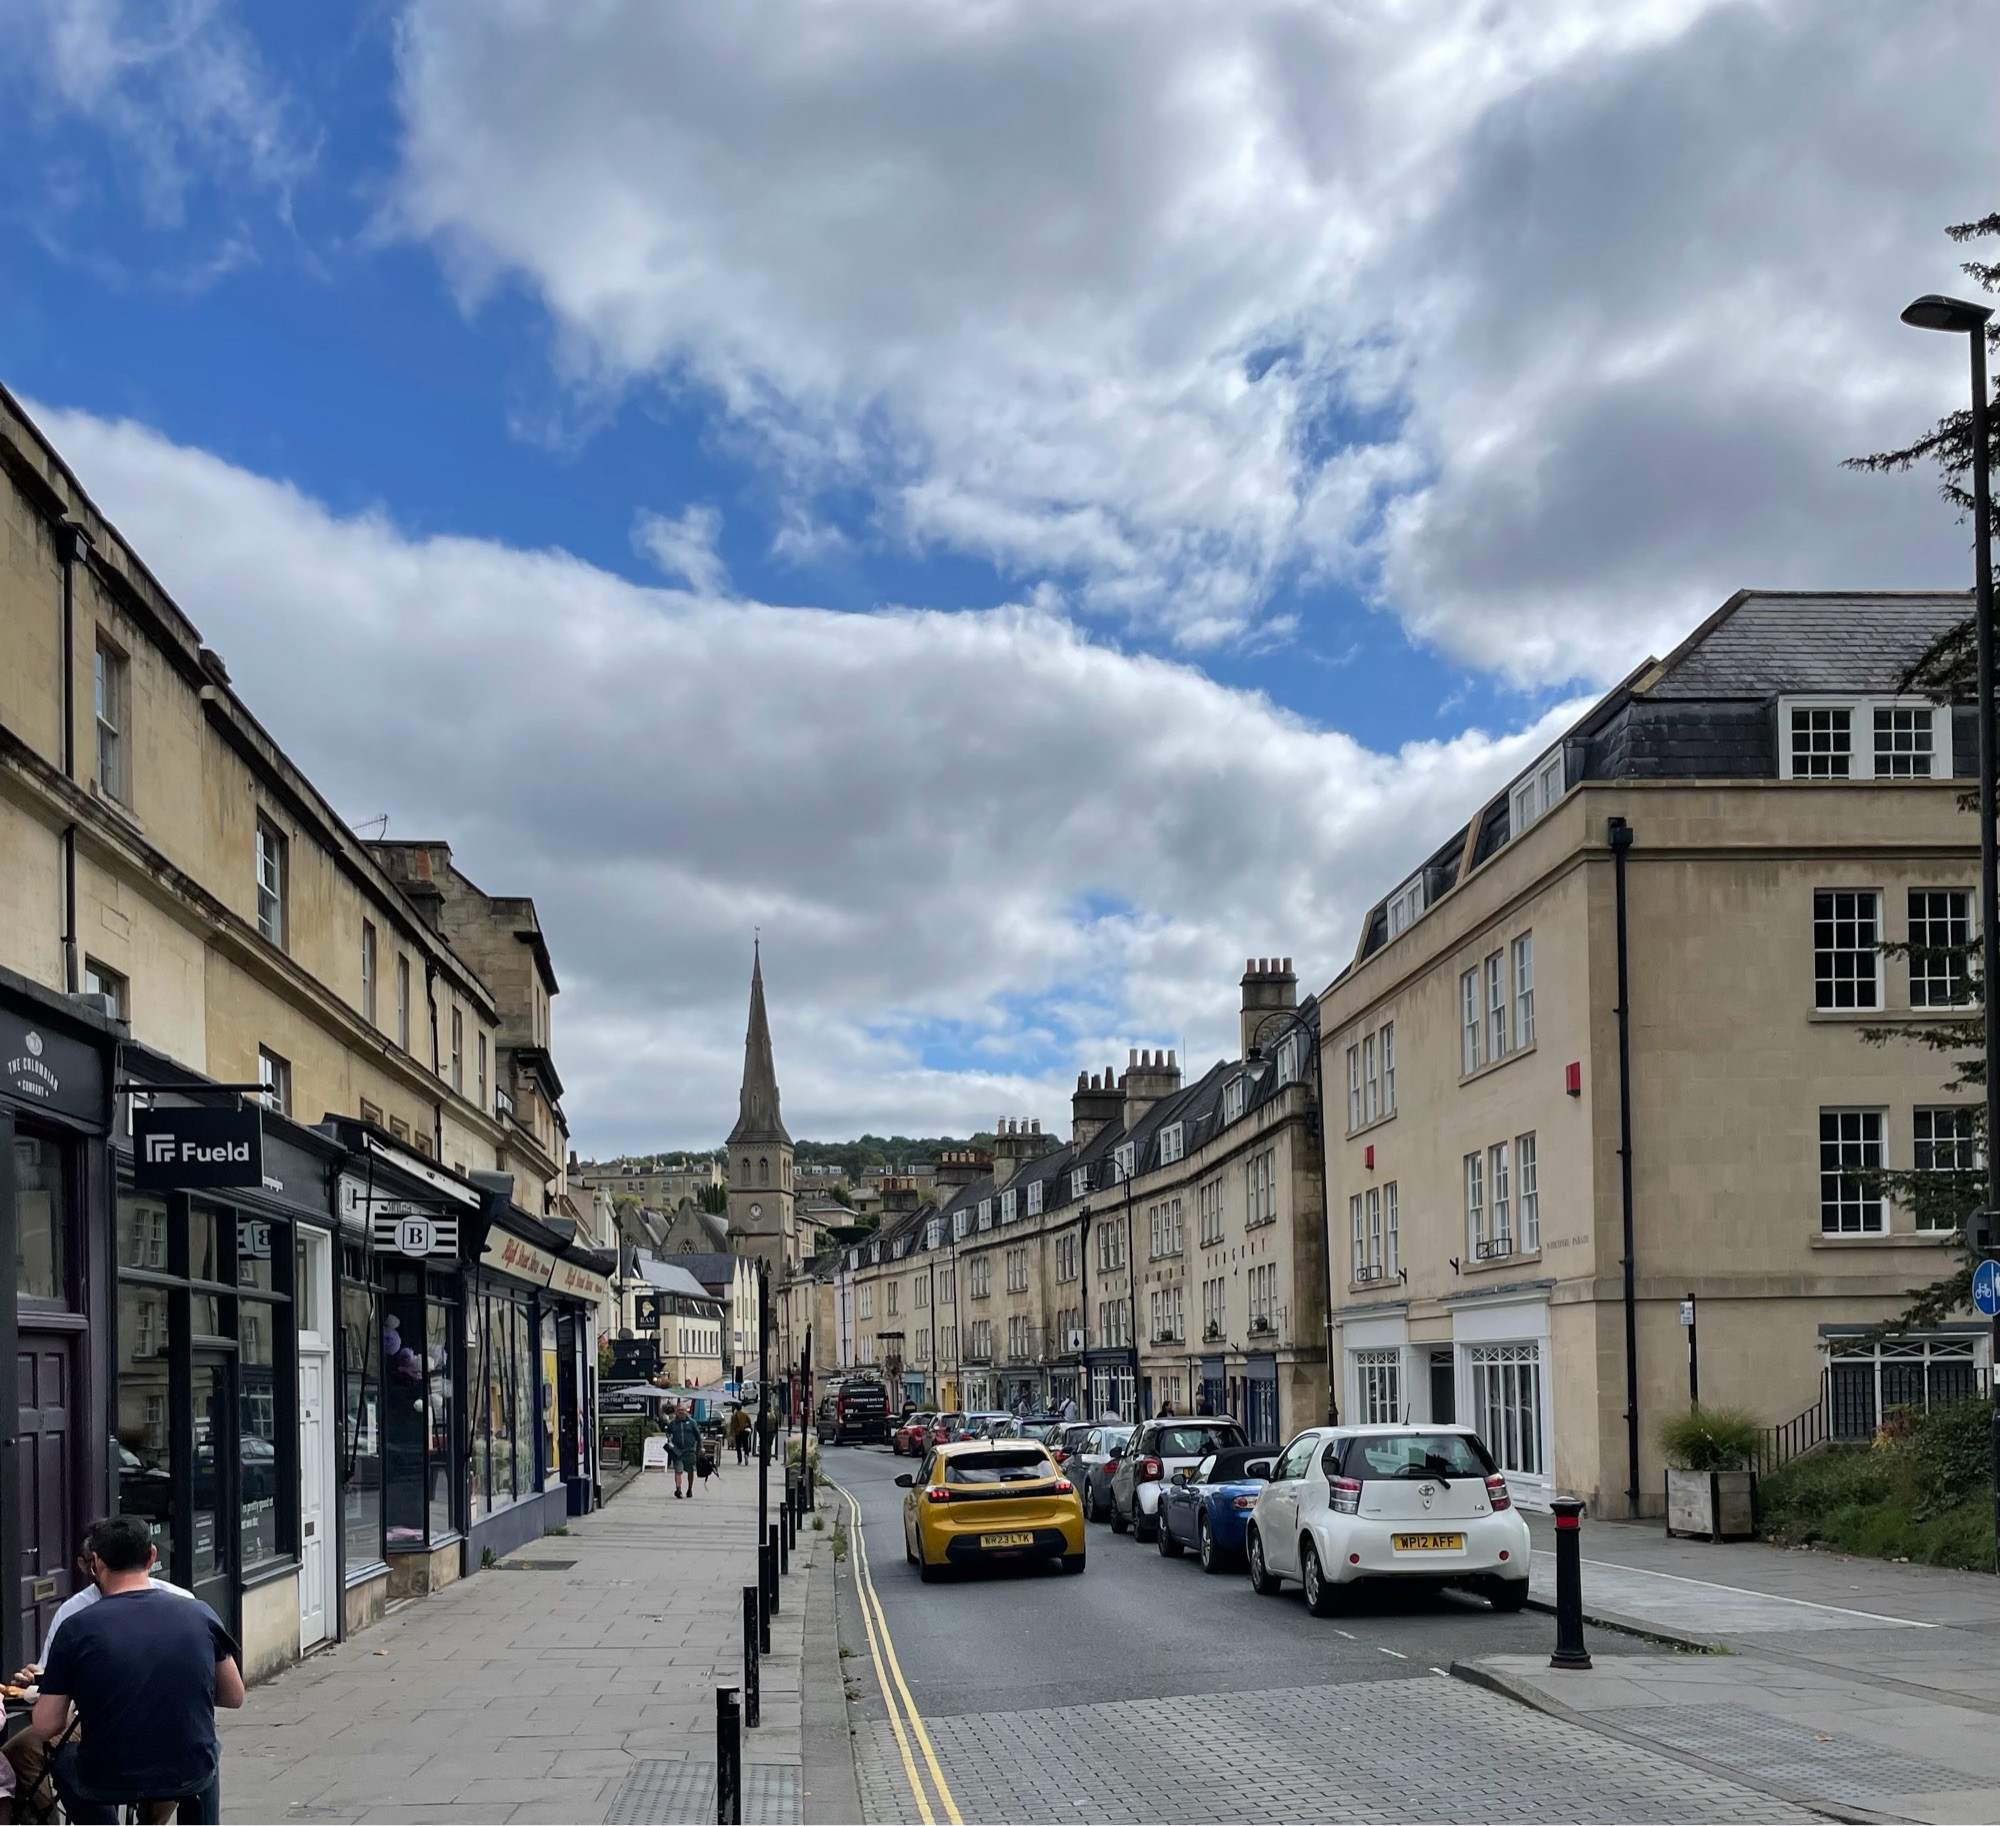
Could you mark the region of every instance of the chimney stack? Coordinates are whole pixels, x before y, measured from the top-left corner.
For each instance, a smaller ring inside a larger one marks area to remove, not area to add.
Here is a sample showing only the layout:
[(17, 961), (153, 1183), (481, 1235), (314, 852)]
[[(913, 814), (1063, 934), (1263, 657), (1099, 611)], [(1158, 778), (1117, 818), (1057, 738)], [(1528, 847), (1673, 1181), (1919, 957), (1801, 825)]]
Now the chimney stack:
[(1125, 1093), (1113, 1069), (1108, 1069), (1100, 1075), (1080, 1072), (1073, 1100), (1072, 1141), (1079, 1149), (1109, 1124), (1123, 1122)]
[(1248, 958), (1241, 982), (1241, 1047), (1245, 1058), (1298, 1006), (1297, 981), (1290, 958)]
[(1124, 1081), (1126, 1095), (1124, 1118), (1128, 1128), (1136, 1126), (1146, 1112), (1157, 1102), (1181, 1089), (1181, 1072), (1172, 1050), (1161, 1051), (1133, 1049), (1129, 1055)]
[(1002, 1118), (996, 1126), (993, 1168), (996, 1188), (1004, 1188), (1021, 1166), (1048, 1153), (1053, 1137), (1044, 1137), (1038, 1120)]

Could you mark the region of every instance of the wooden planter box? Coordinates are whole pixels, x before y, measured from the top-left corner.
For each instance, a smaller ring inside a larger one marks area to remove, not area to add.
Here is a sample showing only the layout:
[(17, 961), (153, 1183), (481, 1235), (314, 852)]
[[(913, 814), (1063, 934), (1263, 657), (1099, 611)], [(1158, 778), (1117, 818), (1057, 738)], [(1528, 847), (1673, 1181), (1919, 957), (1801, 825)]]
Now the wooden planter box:
[(1666, 1475), (1666, 1531), (1668, 1535), (1707, 1539), (1713, 1542), (1756, 1539), (1758, 1535), (1757, 1475), (1754, 1471), (1698, 1472), (1668, 1468)]

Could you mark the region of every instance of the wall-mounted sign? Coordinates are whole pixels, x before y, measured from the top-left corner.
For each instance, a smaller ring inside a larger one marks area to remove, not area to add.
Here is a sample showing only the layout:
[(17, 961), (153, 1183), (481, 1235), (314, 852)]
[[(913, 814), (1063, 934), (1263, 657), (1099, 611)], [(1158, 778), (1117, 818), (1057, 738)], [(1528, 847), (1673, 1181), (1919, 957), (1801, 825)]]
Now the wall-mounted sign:
[(495, 1225), (488, 1232), (480, 1259), (481, 1266), (540, 1287), (546, 1287), (557, 1260), (555, 1255)]
[(377, 1251), (399, 1253), (409, 1257), (456, 1256), (459, 1245), (459, 1224), (456, 1216), (427, 1213), (409, 1209), (393, 1210), (376, 1209), (372, 1219), (372, 1240)]
[(15, 1098), (92, 1121), (104, 1120), (105, 1080), (101, 1053), (89, 1045), (26, 1021), (11, 1013), (0, 1012), (0, 1088)]
[(549, 1285), (551, 1292), (559, 1296), (594, 1302), (609, 1298), (609, 1285), (605, 1278), (578, 1264), (558, 1257)]
[(263, 1182), (261, 1111), (255, 1103), (238, 1109), (158, 1108), (133, 1112), (134, 1186), (142, 1190), (189, 1190), (248, 1187), (261, 1189)]
[(643, 1333), (657, 1332), (659, 1324), (659, 1302), (657, 1294), (641, 1294), (634, 1297), (634, 1329)]

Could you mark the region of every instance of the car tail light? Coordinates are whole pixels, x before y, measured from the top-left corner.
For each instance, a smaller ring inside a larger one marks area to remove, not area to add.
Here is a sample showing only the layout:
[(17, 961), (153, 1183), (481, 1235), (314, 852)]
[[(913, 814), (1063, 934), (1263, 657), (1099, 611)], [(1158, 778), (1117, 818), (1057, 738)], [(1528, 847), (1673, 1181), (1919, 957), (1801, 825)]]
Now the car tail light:
[(934, 1486), (928, 1489), (926, 1493), (928, 1501), (935, 1503), (943, 1503), (950, 1501), (950, 1494), (944, 1487)]
[(1066, 1463), (1067, 1455), (1065, 1450), (1057, 1447), (1052, 1454), (1053, 1461), (1059, 1465)]
[(1074, 1486), (1068, 1479), (1058, 1479), (1053, 1486), (1054, 1493), (1060, 1495), (1070, 1495), (1075, 1493)]
[(1256, 1500), (1254, 1496), (1239, 1494), (1231, 1499), (1232, 1507), (1236, 1510), (1242, 1512), (1254, 1511)]
[(1330, 1474), (1327, 1479), (1329, 1494), (1329, 1506), (1336, 1513), (1357, 1514), (1363, 1485), (1357, 1480)]
[(1487, 1477), (1485, 1481), (1491, 1509), (1497, 1512), (1511, 1507), (1511, 1497), (1505, 1476), (1496, 1474)]
[(1163, 1474), (1163, 1467), (1158, 1457), (1148, 1456), (1141, 1462), (1141, 1477), (1147, 1480), (1159, 1480)]

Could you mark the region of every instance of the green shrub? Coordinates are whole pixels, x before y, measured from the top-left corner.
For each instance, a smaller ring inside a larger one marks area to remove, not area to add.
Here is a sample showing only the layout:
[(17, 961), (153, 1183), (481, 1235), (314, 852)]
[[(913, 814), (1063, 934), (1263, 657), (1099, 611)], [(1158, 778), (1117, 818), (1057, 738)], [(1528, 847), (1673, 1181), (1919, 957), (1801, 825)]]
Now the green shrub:
[(1670, 1463), (1677, 1468), (1697, 1472), (1736, 1471), (1753, 1467), (1761, 1430), (1753, 1416), (1742, 1410), (1693, 1406), (1685, 1414), (1669, 1417), (1659, 1428), (1659, 1440)]
[(1830, 1446), (1795, 1460), (1759, 1482), (1759, 1510), (1766, 1537), (1790, 1545), (1819, 1544), (1860, 1555), (1985, 1571), (1994, 1566), (1990, 1443), (1991, 1409), (1977, 1398), (1934, 1407), (1928, 1414), (1908, 1410), (1892, 1416), (1872, 1447)]
[(631, 1467), (640, 1467), (643, 1462), (643, 1442), (647, 1437), (659, 1434), (663, 1430), (646, 1415), (628, 1421), (618, 1432), (622, 1464)]

